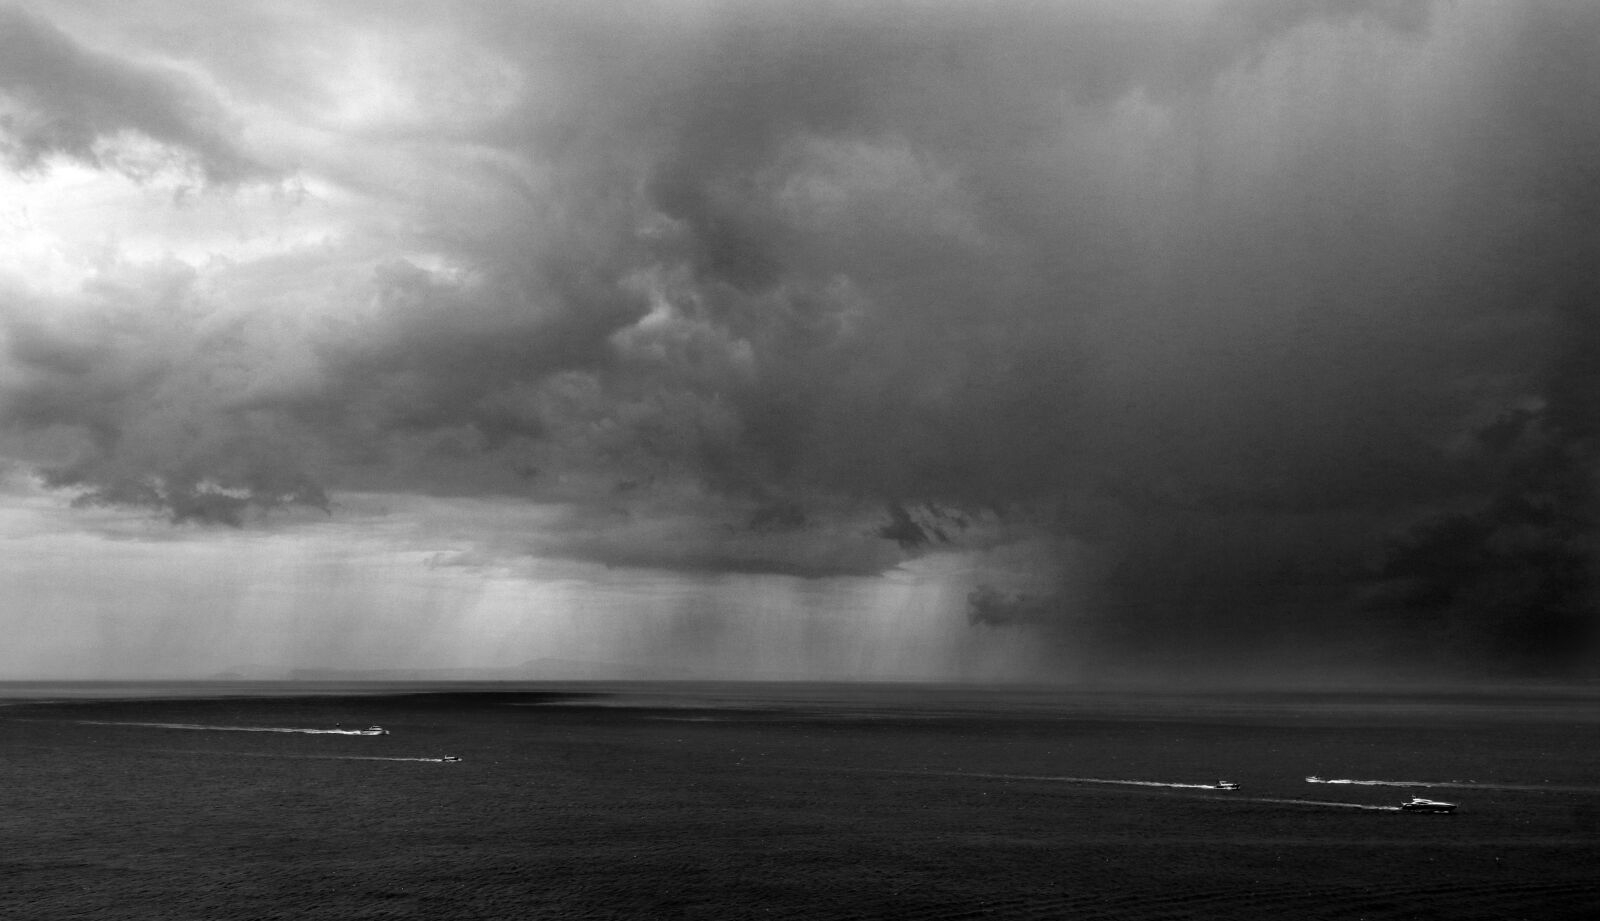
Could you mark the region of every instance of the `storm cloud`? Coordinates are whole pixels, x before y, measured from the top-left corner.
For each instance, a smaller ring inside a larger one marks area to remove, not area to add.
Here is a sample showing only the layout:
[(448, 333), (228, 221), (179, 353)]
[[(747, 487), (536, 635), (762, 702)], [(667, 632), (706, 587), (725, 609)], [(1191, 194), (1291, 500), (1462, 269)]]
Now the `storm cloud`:
[(69, 167), (122, 171), (142, 191), (190, 188), (179, 173), (121, 169), (117, 150), (157, 150), (196, 164), (210, 185), (170, 203), (190, 235), (237, 215), (271, 227), (198, 256), (86, 255), (82, 283), (51, 289), (19, 268), (5, 278), (3, 415), (17, 456), (84, 501), (154, 506), (174, 519), (242, 524), (255, 513), (295, 506), (335, 510), (340, 491), (391, 490), (564, 504), (575, 511), (561, 535), (493, 542), (495, 553), (569, 556), (688, 572), (862, 575), (929, 552), (1028, 559), (973, 576), (972, 631), (1032, 631), (1069, 658), (1087, 645), (1165, 671), (1323, 658), (1331, 665), (1424, 659), (1445, 668), (1581, 669), (1593, 666), (1600, 171), (1587, 153), (1600, 147), (1600, 13), (1587, 3), (1339, 2), (769, 3), (411, 5), (240, 5), (199, 23), (168, 2), (144, 5), (152, 29), (46, 3), (0, 14), (0, 133), (14, 169), (40, 183)]

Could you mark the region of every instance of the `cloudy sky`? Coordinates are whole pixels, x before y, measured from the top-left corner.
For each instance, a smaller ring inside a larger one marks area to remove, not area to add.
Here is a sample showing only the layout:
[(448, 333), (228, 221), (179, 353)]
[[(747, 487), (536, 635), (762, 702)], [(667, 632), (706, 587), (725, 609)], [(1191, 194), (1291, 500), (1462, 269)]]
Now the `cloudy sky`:
[(0, 678), (270, 675), (297, 668), (516, 668), (551, 675), (1073, 680), (1127, 675), (1552, 674), (1593, 669), (1600, 366), (1600, 5), (1582, 0), (1063, 0), (1059, 2), (516, 2), (34, 0), (0, 7)]

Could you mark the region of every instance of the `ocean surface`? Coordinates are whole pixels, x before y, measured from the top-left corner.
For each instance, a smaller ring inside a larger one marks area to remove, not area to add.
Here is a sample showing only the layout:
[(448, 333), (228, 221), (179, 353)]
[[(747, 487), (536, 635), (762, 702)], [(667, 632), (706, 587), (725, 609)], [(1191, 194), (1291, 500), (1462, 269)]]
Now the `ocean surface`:
[[(1247, 691), (752, 683), (442, 683), (0, 682), (0, 918), (1175, 918), (1595, 918), (1600, 909), (1600, 693), (1594, 686)], [(1451, 815), (1402, 814), (1398, 805), (1414, 795), (1458, 804)]]

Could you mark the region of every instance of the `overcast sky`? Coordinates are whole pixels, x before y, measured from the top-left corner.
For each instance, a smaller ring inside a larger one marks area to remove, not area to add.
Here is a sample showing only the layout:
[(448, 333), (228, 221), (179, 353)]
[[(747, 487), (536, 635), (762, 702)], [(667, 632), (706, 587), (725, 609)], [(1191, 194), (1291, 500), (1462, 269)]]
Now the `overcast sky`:
[(37, 0), (0, 10), (0, 628), (0, 678), (276, 674), (291, 668), (489, 668), (549, 658), (590, 663), (595, 677), (644, 673), (729, 677), (1069, 679), (1114, 676), (1389, 674), (1415, 665), (1467, 676), (1593, 669), (1600, 346), (1600, 5), (1582, 0), (1084, 0), (1080, 2), (246, 2)]

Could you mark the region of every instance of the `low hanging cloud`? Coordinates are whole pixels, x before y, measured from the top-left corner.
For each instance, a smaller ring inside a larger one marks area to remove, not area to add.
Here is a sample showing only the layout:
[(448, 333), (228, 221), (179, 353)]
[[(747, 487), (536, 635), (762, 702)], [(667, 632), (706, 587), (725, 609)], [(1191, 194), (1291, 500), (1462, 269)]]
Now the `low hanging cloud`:
[[(83, 322), (57, 323), (24, 278), (8, 296), (4, 419), (19, 431), (80, 433), (50, 481), (97, 501), (153, 504), (177, 519), (241, 521), (249, 509), (327, 505), (340, 489), (404, 489), (564, 502), (586, 509), (568, 552), (694, 570), (856, 573), (926, 551), (1022, 542), (1090, 549), (1045, 569), (1073, 584), (993, 589), (971, 608), (975, 626), (1066, 633), (1159, 663), (1319, 647), (1359, 660), (1420, 647), (1483, 663), (1501, 632), (1534, 634), (1517, 667), (1549, 666), (1553, 649), (1593, 648), (1594, 374), (1597, 173), (1580, 154), (1600, 141), (1591, 105), (1600, 19), (1588, 3), (1109, 1), (1041, 5), (641, 4), (618, 10), (557, 4), (465, 4), (446, 22), (405, 4), (379, 14), (384, 28), (331, 8), (308, 36), (303, 16), (246, 6), (216, 15), (252, 23), (247, 73), (214, 42), (192, 41), (181, 71), (151, 64), (136, 28), (75, 40), (66, 8), (0, 14), (0, 94), (27, 117), (3, 124), (14, 166), (47, 173), (54, 157), (110, 168), (95, 144), (129, 130), (197, 158), (210, 178), (267, 184), (292, 174), (329, 223), (272, 254), (209, 262), (121, 288), (96, 281), (78, 301)], [(1500, 571), (1547, 571), (1546, 580), (1469, 576), (1452, 561), (1488, 553)], [(844, 559), (816, 548), (840, 539), (841, 522), (878, 549)], [(227, 112), (191, 72), (252, 105)], [(1491, 580), (1494, 614), (1470, 599)]]

